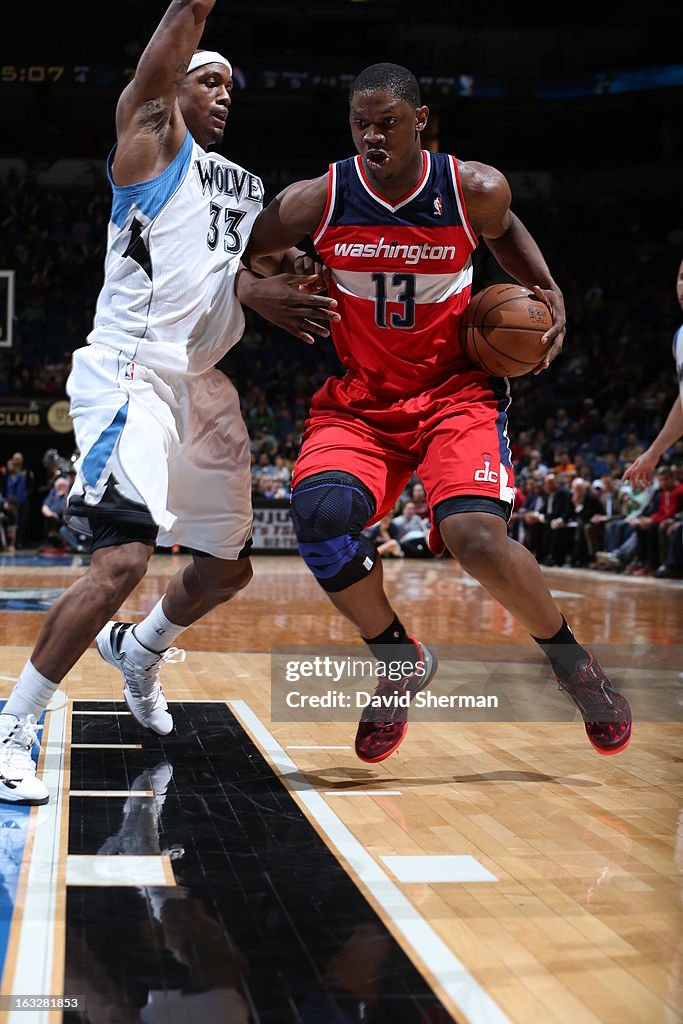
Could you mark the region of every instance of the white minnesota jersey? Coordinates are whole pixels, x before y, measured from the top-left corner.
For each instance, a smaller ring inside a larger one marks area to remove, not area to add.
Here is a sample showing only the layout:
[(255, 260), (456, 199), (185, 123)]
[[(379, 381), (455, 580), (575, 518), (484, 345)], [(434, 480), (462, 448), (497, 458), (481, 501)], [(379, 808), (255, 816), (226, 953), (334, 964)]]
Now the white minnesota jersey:
[(205, 152), (188, 133), (179, 153), (163, 173), (154, 179), (127, 186), (116, 186), (111, 179), (111, 155), (108, 169), (113, 195), (104, 283), (98, 299), (93, 328), (87, 342), (112, 348), (126, 359), (166, 373), (201, 373), (216, 364), (244, 333), (244, 314), (234, 292), (234, 278), (254, 221), (263, 206), (262, 180), (218, 154)]

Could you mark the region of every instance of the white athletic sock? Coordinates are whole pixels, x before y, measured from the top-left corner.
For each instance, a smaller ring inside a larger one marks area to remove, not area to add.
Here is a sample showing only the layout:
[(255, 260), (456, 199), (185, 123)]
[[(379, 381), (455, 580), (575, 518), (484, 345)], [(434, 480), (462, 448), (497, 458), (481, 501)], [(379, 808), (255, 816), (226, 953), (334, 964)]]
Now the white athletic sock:
[(12, 715), (17, 717), (32, 714), (38, 719), (49, 703), (58, 688), (59, 684), (51, 681), (38, 672), (29, 659), (23, 668), (11, 694), (2, 710), (2, 715)]
[(143, 621), (135, 625), (133, 632), (135, 639), (147, 649), (161, 654), (169, 647), (180, 633), (188, 627), (175, 624), (168, 619), (163, 612), (161, 599)]

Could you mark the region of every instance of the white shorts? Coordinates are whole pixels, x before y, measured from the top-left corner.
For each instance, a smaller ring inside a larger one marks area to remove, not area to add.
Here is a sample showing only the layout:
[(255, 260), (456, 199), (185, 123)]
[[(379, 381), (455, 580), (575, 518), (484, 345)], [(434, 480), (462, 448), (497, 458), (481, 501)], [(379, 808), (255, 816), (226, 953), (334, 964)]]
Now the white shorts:
[(251, 537), (252, 523), (250, 455), (249, 440), (236, 389), (225, 375), (214, 368), (201, 375), (177, 375), (167, 380), (147, 367), (125, 361), (120, 354), (103, 346), (91, 345), (76, 350), (67, 386), (79, 455), (76, 465), (77, 476), (69, 496), (68, 515), (94, 523), (103, 516), (108, 524), (125, 522), (159, 526), (157, 544), (169, 547), (176, 544), (225, 559), (237, 559)]

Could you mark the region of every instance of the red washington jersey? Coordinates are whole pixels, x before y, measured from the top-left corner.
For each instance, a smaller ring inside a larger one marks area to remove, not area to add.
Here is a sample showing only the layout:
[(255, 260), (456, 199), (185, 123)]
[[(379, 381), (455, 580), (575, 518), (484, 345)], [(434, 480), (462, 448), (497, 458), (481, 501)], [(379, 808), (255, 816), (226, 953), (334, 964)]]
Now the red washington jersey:
[(332, 325), (333, 340), (341, 362), (362, 379), (373, 393), (389, 396), (416, 395), (444, 381), (460, 370), (472, 368), (461, 349), (458, 325), (470, 298), (472, 279), (471, 255), (478, 241), (467, 218), (456, 158), (447, 154), (422, 151), (423, 171), (415, 187), (394, 205), (377, 192), (367, 179), (359, 155), (330, 165), (327, 205), (313, 239), (317, 253), (331, 271), (329, 294), (337, 300), (341, 321)]

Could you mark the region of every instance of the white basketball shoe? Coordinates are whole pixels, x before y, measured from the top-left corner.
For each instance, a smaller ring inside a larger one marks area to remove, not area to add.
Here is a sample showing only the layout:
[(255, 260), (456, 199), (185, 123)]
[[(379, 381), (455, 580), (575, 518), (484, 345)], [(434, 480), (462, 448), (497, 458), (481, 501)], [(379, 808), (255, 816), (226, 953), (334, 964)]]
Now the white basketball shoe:
[(133, 624), (109, 621), (96, 636), (97, 650), (103, 659), (121, 672), (124, 680), (124, 699), (133, 716), (143, 726), (160, 735), (167, 735), (173, 730), (173, 720), (163, 693), (159, 672), (161, 662), (179, 663), (185, 660), (185, 651), (171, 646), (163, 654), (151, 651), (138, 642), (133, 631)]
[(0, 718), (0, 801), (18, 804), (44, 804), (48, 802), (49, 796), (46, 786), (36, 775), (36, 763), (32, 757), (32, 747), (38, 745), (36, 719), (31, 715), (18, 717), (2, 714)]

